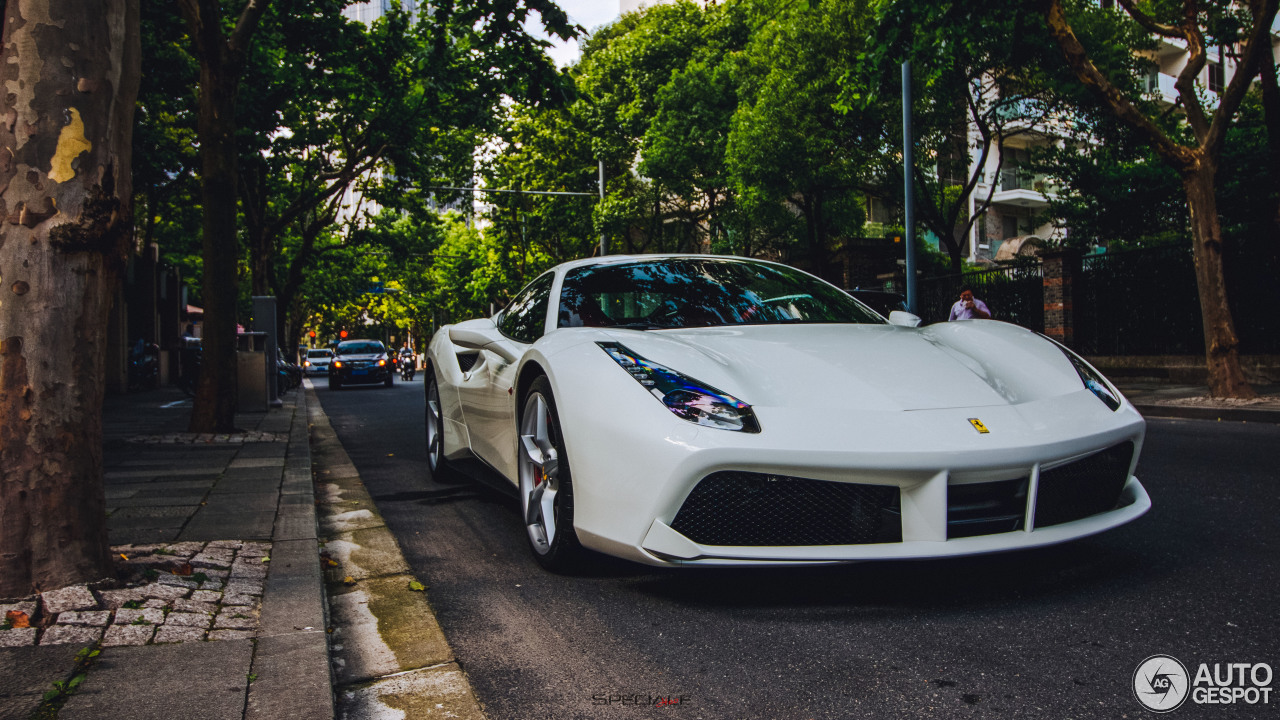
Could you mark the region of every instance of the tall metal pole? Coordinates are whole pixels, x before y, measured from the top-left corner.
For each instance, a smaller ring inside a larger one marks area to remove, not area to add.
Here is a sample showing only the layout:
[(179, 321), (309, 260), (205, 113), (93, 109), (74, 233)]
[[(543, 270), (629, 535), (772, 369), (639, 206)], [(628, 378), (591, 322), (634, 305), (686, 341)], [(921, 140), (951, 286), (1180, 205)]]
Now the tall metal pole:
[[(602, 159), (598, 163), (598, 174), (599, 198), (602, 205), (605, 195), (604, 163)], [(600, 256), (606, 256), (607, 250), (605, 234), (601, 232), (599, 240)]]
[(902, 63), (903, 128), (904, 162), (905, 261), (907, 305), (911, 313), (918, 314), (915, 265), (914, 230), (915, 213), (912, 172), (914, 166), (913, 149), (911, 75), (910, 60)]

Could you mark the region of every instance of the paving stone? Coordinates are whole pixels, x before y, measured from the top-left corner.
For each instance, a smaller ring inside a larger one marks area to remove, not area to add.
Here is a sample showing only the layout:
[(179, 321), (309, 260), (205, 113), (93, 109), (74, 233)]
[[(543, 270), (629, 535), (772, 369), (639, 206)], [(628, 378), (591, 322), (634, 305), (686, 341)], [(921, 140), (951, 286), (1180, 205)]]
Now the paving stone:
[(174, 626), (163, 626), (158, 629), (154, 638), (154, 643), (159, 644), (199, 641), (203, 639), (205, 634), (205, 629), (200, 627)]
[(126, 602), (140, 601), (144, 599), (141, 588), (123, 588), (125, 589), (100, 591), (101, 600), (102, 606), (109, 610), (116, 610), (123, 606)]
[(173, 601), (171, 606), (174, 611), (185, 613), (195, 613), (214, 614), (217, 610), (216, 600), (213, 602), (202, 602), (191, 599), (178, 599)]
[(222, 604), (226, 606), (255, 606), (260, 599), (256, 596), (241, 594), (236, 594), (228, 593), (223, 595)]
[(97, 610), (93, 611), (69, 611), (61, 613), (57, 616), (56, 623), (62, 625), (82, 625), (104, 627), (109, 624), (111, 616), (111, 611), (107, 610)]
[(268, 569), (265, 563), (256, 566), (250, 565), (238, 565), (232, 567), (230, 576), (232, 580), (240, 578), (264, 580), (268, 573)]
[(153, 598), (145, 601), (143, 605), (144, 608), (157, 608), (164, 609), (169, 607), (171, 601), (158, 598)]
[(220, 601), (222, 597), (222, 593), (208, 590), (200, 590), (192, 593), (190, 601), (202, 603), (216, 603)]
[(173, 575), (168, 574), (161, 575), (158, 581), (161, 585), (186, 588), (187, 589), (194, 590), (199, 588), (200, 583), (186, 576)]
[(97, 609), (97, 601), (86, 585), (75, 585), (60, 589), (43, 593), (41, 597), (46, 611), (50, 613), (55, 614), (70, 610)]
[(221, 592), (224, 588), (224, 583), (222, 579), (213, 578), (201, 584), (199, 590), (202, 591)]
[(206, 543), (198, 542), (179, 542), (166, 545), (163, 549), (172, 555), (188, 559), (196, 555), (204, 549)]
[(258, 628), (258, 620), (256, 612), (250, 611), (246, 612), (244, 608), (224, 608), (215, 621), (214, 628), (219, 629), (251, 630)]
[(208, 632), (208, 640), (229, 640), (250, 639), (256, 637), (256, 631), (246, 630), (237, 630), (219, 629)]
[(114, 624), (119, 625), (130, 625), (137, 621), (141, 620), (152, 625), (159, 625), (163, 623), (165, 615), (161, 608), (153, 608), (133, 609), (123, 608), (116, 611), (114, 620)]
[(40, 639), (40, 645), (78, 644), (91, 645), (98, 642), (104, 632), (103, 628), (97, 627), (69, 625), (55, 625), (46, 629)]
[(203, 568), (199, 572), (203, 574), (209, 579), (217, 579), (224, 580), (228, 578), (230, 574), (229, 569)]
[(17, 628), (8, 630), (0, 630), (0, 648), (7, 648), (34, 645), (36, 641), (36, 628)]
[(234, 560), (230, 553), (225, 555), (217, 554), (203, 553), (192, 558), (191, 563), (193, 567), (202, 568), (206, 568), (223, 569), (230, 568)]
[(107, 629), (102, 641), (102, 646), (136, 646), (148, 644), (157, 629), (152, 625), (113, 625)]
[(143, 593), (144, 597), (171, 600), (188, 596), (191, 591), (189, 588), (167, 585), (161, 585), (157, 583), (143, 587)]
[(242, 541), (230, 540), (218, 540), (209, 542), (206, 546), (207, 549), (223, 549), (236, 550), (240, 549), (243, 545)]
[(213, 616), (207, 613), (185, 612), (170, 612), (166, 617), (164, 621), (165, 626), (197, 627), (207, 629), (211, 623)]
[(0, 604), (0, 623), (7, 614), (12, 611), (20, 612), (30, 617), (34, 616), (38, 605), (38, 601), (33, 600), (6, 604)]
[(263, 582), (259, 581), (253, 581), (242, 579), (233, 579), (226, 585), (225, 592), (228, 594), (236, 594), (259, 595), (263, 594)]

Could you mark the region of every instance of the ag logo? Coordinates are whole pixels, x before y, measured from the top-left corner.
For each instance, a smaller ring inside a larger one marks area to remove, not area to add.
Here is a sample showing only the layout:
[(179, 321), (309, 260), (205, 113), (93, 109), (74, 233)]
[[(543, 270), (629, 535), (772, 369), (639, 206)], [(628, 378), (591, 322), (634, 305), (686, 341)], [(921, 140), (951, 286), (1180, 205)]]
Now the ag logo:
[(1147, 709), (1157, 713), (1169, 712), (1178, 708), (1185, 702), (1189, 693), (1189, 675), (1184, 665), (1174, 657), (1166, 655), (1154, 655), (1143, 661), (1134, 672), (1133, 679), (1133, 689), (1136, 699)]
[(989, 432), (988, 428), (984, 425), (980, 419), (976, 418), (969, 418), (968, 420), (975, 429), (981, 434), (988, 434)]

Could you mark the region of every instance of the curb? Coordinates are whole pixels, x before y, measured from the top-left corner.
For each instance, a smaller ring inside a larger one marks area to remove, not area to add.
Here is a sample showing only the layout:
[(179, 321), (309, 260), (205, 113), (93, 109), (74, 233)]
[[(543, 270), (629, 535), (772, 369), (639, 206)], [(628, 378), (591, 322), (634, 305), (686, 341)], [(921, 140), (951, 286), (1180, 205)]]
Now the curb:
[(1243, 408), (1225, 408), (1146, 404), (1135, 403), (1134, 406), (1144, 418), (1189, 419), (1280, 424), (1280, 411), (1268, 409)]
[(334, 709), (327, 634), (327, 614), (319, 555), (319, 541), (308, 420), (309, 397), (298, 387), (298, 397), (291, 423), (284, 472), (272, 536), (272, 563), (264, 590), (261, 621), (250, 673), (257, 677), (250, 686), (245, 716), (246, 720), (266, 720), (283, 717), (334, 718)]
[(414, 576), (393, 533), (387, 527), (309, 385), (305, 381), (314, 454), (315, 482), (325, 580), (332, 632), (331, 664), (337, 716), (346, 720), (394, 716), (486, 720), (480, 704), (441, 629), (424, 587)]

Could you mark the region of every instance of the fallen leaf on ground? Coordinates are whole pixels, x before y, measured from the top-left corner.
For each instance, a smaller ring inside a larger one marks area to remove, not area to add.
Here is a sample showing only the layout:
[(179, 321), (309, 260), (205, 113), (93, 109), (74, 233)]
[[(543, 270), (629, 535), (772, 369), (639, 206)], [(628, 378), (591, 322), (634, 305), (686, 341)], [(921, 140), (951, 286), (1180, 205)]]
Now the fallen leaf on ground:
[(343, 578), (343, 583), (348, 586), (356, 584), (356, 580), (351, 576), (347, 576)]
[(30, 620), (27, 614), (21, 611), (14, 610), (6, 611), (5, 618), (14, 629), (25, 628), (30, 627)]
[(412, 591), (421, 592), (425, 591), (426, 587), (421, 583), (415, 580), (409, 583), (409, 589)]

